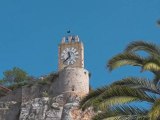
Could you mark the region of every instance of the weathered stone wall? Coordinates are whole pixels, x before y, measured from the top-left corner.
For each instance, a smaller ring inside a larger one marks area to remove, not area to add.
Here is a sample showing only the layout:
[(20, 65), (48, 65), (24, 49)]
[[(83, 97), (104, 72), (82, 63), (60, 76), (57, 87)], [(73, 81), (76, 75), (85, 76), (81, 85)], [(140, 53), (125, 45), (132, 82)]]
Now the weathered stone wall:
[(36, 98), (42, 97), (45, 95), (43, 94), (44, 92), (48, 93), (48, 97), (49, 96), (53, 95), (49, 93), (52, 93), (49, 91), (51, 86), (52, 85), (45, 84), (47, 85), (43, 85), (37, 84), (39, 85), (35, 85), (28, 87), (26, 86), (22, 87), (22, 100), (20, 101), (26, 101)]
[(15, 101), (9, 101), (11, 102), (5, 101), (7, 102), (0, 102), (0, 120), (19, 120), (19, 117), (21, 104), (19, 101), (18, 103)]
[(58, 95), (64, 93), (70, 92), (74, 92), (80, 96), (83, 96), (89, 93), (89, 75), (88, 71), (82, 68), (68, 68), (70, 67), (66, 68), (61, 71), (59, 71), (59, 76), (55, 82), (53, 83), (52, 84), (51, 90), (49, 91), (54, 90), (51, 92), (55, 95)]
[(48, 92), (50, 85), (34, 85), (30, 86), (25, 86), (21, 88), (19, 88), (15, 90), (10, 92), (5, 96), (0, 98), (0, 120), (19, 120), (19, 116), (21, 107), (22, 100), (23, 102), (28, 101), (34, 99), (38, 97), (43, 97), (43, 92), (47, 91)]
[(20, 116), (19, 120), (91, 120), (94, 114), (92, 110), (93, 109), (89, 109), (83, 112), (82, 111), (78, 109), (78, 107), (80, 99), (79, 97), (75, 95), (70, 96), (66, 96), (62, 94), (56, 97), (50, 98), (48, 97), (36, 98), (26, 102), (22, 103)]
[(12, 101), (21, 102), (22, 98), (22, 88), (19, 88), (13, 91), (8, 92), (6, 96), (1, 97), (0, 100), (1, 104), (3, 102), (8, 102)]
[(25, 86), (16, 90), (12, 91), (5, 96), (1, 98), (0, 99), (0, 120), (90, 120), (93, 115), (92, 116), (93, 112), (90, 109), (84, 112), (78, 109), (78, 105), (81, 98), (83, 96), (89, 93), (89, 75), (88, 71), (82, 68), (66, 68), (62, 70), (60, 70), (58, 75), (55, 79), (51, 84), (35, 84), (31, 86)]

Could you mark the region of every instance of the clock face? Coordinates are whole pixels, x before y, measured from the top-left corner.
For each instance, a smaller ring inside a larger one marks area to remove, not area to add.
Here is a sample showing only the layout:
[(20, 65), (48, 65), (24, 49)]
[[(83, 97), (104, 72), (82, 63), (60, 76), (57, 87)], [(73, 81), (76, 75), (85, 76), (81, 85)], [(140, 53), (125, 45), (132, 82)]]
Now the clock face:
[(61, 55), (61, 59), (62, 59), (64, 64), (67, 65), (74, 64), (75, 63), (79, 56), (77, 55), (79, 54), (77, 50), (73, 47), (69, 48), (64, 49)]

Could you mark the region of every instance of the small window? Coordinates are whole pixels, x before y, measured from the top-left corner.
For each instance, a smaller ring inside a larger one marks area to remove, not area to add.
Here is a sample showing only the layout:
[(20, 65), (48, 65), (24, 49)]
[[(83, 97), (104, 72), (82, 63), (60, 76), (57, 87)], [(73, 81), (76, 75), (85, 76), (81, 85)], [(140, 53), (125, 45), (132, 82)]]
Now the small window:
[(75, 86), (72, 86), (72, 91), (76, 90), (75, 89)]

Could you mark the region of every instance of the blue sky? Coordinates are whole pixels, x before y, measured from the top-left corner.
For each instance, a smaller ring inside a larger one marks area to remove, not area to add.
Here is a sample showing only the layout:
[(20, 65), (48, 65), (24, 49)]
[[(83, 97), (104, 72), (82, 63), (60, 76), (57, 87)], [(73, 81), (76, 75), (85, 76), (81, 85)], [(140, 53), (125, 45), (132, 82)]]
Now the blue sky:
[(156, 22), (160, 17), (160, 0), (89, 0), (1, 0), (0, 3), (0, 77), (2, 78), (3, 71), (10, 69), (15, 66), (22, 68), (31, 75), (35, 76), (39, 76), (47, 74), (53, 71), (57, 71), (58, 63), (58, 45), (60, 42), (62, 37), (66, 35), (66, 31), (70, 29), (74, 35), (78, 35), (83, 42), (85, 47), (85, 68), (91, 72), (92, 76), (90, 82), (93, 87), (96, 88), (127, 76), (146, 76), (152, 79), (152, 75), (148, 72), (139, 74), (139, 68), (125, 67), (116, 70), (110, 73), (105, 69), (106, 62), (113, 56), (121, 52), (130, 41), (141, 40), (150, 41), (160, 45), (160, 27), (156, 26)]

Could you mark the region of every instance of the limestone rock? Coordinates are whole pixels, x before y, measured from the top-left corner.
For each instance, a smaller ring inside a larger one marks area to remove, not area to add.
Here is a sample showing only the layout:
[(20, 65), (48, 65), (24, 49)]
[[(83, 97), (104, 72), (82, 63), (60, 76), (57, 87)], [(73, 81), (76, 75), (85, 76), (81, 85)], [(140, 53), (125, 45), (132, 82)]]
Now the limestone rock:
[(19, 120), (90, 120), (93, 115), (94, 115), (92, 109), (89, 109), (83, 112), (82, 111), (78, 109), (80, 98), (77, 96), (69, 96), (67, 97), (62, 94), (58, 96), (53, 98), (45, 97), (32, 99), (32, 100), (22, 103), (21, 108), (21, 110)]
[(17, 103), (16, 101), (9, 101), (11, 102), (5, 101), (7, 102), (0, 102), (0, 120), (18, 120), (19, 119), (19, 115), (21, 103)]

